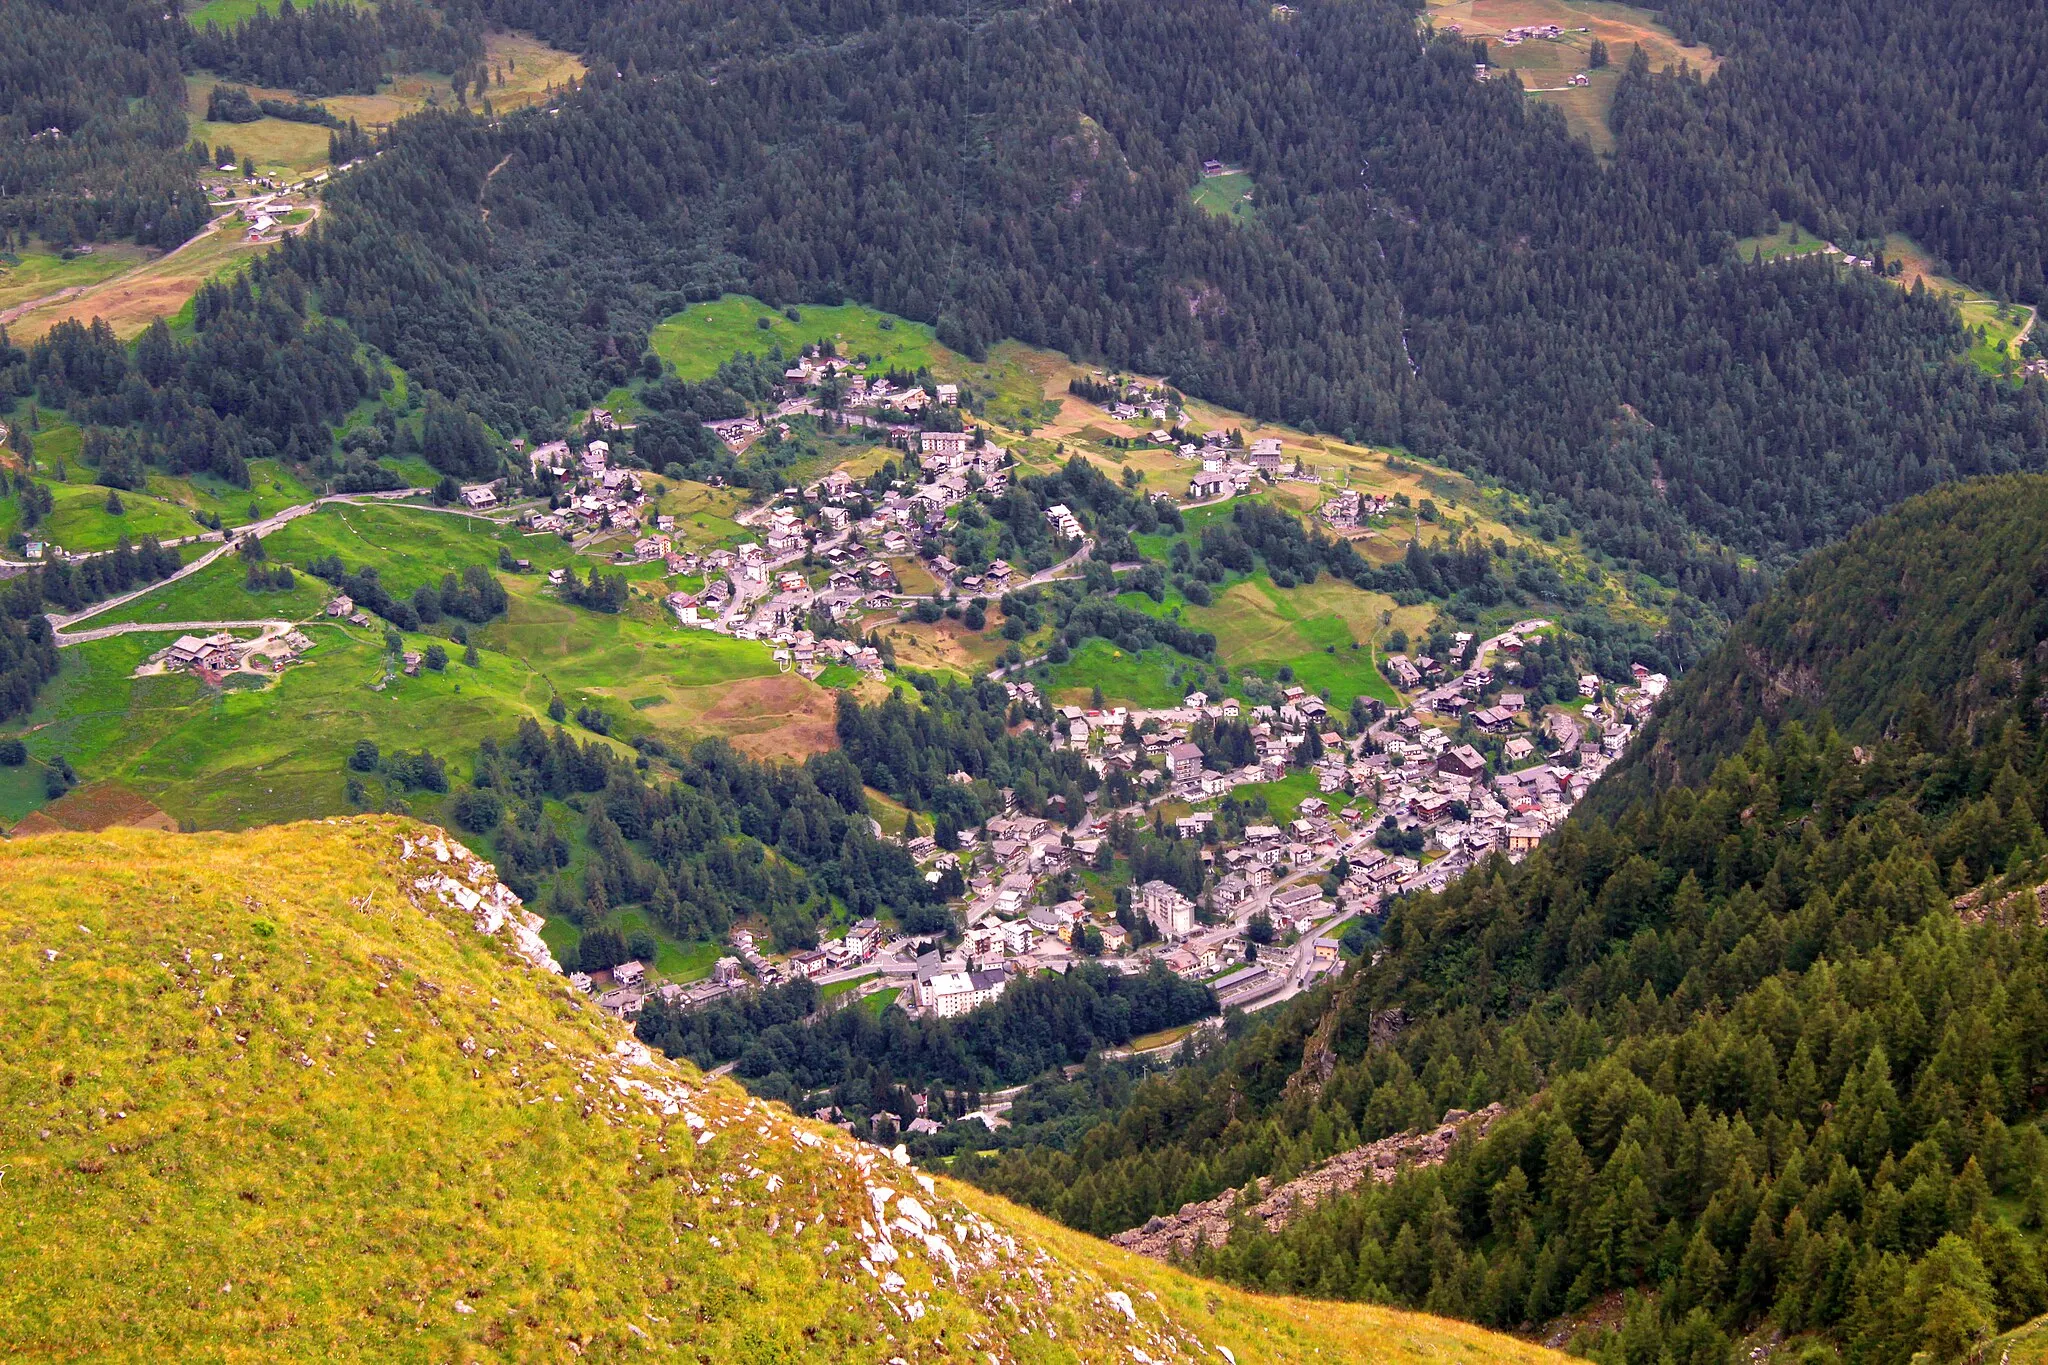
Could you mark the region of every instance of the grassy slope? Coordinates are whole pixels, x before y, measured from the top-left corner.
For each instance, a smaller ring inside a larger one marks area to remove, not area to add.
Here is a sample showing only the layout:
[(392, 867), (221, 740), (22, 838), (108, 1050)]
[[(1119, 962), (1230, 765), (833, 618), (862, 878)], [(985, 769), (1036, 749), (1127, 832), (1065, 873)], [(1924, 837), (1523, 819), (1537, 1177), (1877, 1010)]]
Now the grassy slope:
[(12, 265), (0, 261), (0, 309), (13, 308), (64, 289), (90, 286), (130, 267), (147, 254), (143, 250), (123, 245), (108, 245), (66, 261), (51, 251), (31, 250), (20, 252)]
[(13, 340), (24, 343), (41, 336), (62, 319), (73, 318), (85, 322), (104, 317), (122, 339), (133, 340), (156, 316), (174, 317), (208, 279), (231, 276), (269, 248), (246, 242), (247, 223), (233, 218), (216, 231), (203, 232), (173, 253), (155, 255), (141, 264), (102, 280), (67, 299), (55, 300), (25, 312), (7, 324)]
[[(879, 370), (894, 367), (912, 371), (932, 365), (937, 348), (931, 327), (895, 318), (860, 305), (799, 308), (800, 321), (792, 322), (780, 312), (750, 297), (729, 294), (715, 301), (695, 305), (656, 326), (650, 344), (685, 380), (705, 379), (736, 352), (765, 353), (778, 342), (786, 355), (795, 356), (805, 345), (831, 338), (843, 357), (869, 356)], [(767, 319), (769, 326), (761, 329), (759, 319)]]
[(2048, 1360), (2048, 1317), (2041, 1317), (2024, 1325), (1990, 1343), (1983, 1351), (1981, 1358), (1988, 1361), (1998, 1361), (2002, 1365), (2044, 1365)]
[(1190, 196), (1195, 203), (1207, 213), (1241, 222), (1250, 220), (1256, 216), (1256, 210), (1244, 197), (1253, 189), (1253, 180), (1247, 172), (1234, 172), (1212, 177), (1206, 176), (1191, 189)]
[[(273, 618), (309, 621), (316, 647), (269, 690), (221, 695), (186, 677), (132, 678), (133, 668), (166, 641), (155, 632), (112, 637), (63, 650), (61, 671), (23, 727), (37, 757), (60, 752), (92, 776), (117, 777), (143, 790), (181, 820), (204, 827), (232, 827), (345, 812), (343, 759), (359, 737), (388, 749), (432, 746), (462, 776), (481, 737), (507, 735), (524, 716), (542, 717), (552, 695), (600, 704), (626, 735), (652, 728), (678, 739), (711, 731), (778, 752), (800, 751), (831, 718), (830, 694), (798, 678), (776, 674), (767, 646), (669, 625), (648, 597), (614, 617), (563, 603), (540, 574), (500, 575), (513, 600), (506, 618), (472, 632), (483, 657), (475, 669), (461, 663), (459, 646), (446, 673), (386, 679), (382, 622), (366, 630), (331, 623), (318, 614), (330, 590), (306, 574), (291, 593), (248, 593), (239, 560), (231, 557), (92, 620), (89, 625)], [(265, 541), (273, 562), (301, 563), (334, 552), (352, 567), (375, 564), (388, 588), (401, 595), (468, 564), (494, 565), (501, 543), (542, 568), (573, 559), (559, 539), (526, 536), (484, 520), (402, 506), (331, 506), (291, 524)], [(17, 819), (27, 806), (0, 800), (1, 813)], [(422, 649), (434, 636), (408, 636), (407, 648)]]
[[(624, 1030), (431, 896), (410, 905), (397, 854), (405, 823), (373, 819), (199, 837), (125, 831), (37, 838), (0, 848), (0, 875), (15, 892), (0, 903), (0, 1024), (18, 1044), (0, 1058), (0, 1135), (11, 1236), (0, 1240), (0, 1351), (25, 1355), (339, 1359), (391, 1354), (395, 1341), (428, 1358), (615, 1356), (652, 1347), (735, 1361), (930, 1359), (942, 1335), (994, 1361), (1159, 1358), (1311, 1359), (1557, 1361), (1551, 1352), (1463, 1325), (1392, 1311), (1255, 1297), (1145, 1261), (948, 1182), (924, 1193), (886, 1158), (678, 1066), (618, 1053)], [(923, 1312), (905, 1319), (858, 1261), (872, 1186), (908, 1192), (931, 1211), (964, 1269), (948, 1276), (919, 1241), (897, 1230), (895, 1271)], [(1105, 1298), (1111, 1288), (1129, 1294), (1137, 1325)], [(955, 1233), (979, 1213), (987, 1235)]]
[[(277, 460), (259, 459), (249, 463), (251, 487), (241, 490), (212, 475), (182, 477), (151, 471), (146, 489), (120, 491), (125, 510), (118, 515), (105, 510), (109, 489), (92, 481), (94, 470), (78, 461), (82, 435), (77, 427), (43, 412), (41, 428), (32, 434), (37, 461), (36, 481), (51, 491), (54, 509), (32, 534), (75, 552), (112, 548), (123, 534), (134, 542), (151, 535), (167, 540), (203, 533), (207, 528), (195, 520), (194, 513), (216, 513), (229, 528), (249, 522), (252, 502), (263, 517), (313, 496), (302, 480)], [(12, 494), (0, 499), (0, 540), (19, 529), (19, 499)], [(6, 419), (12, 431), (24, 428), (25, 400)], [(54, 477), (58, 460), (65, 461), (65, 480)], [(18, 452), (18, 441), (9, 440), (10, 457)]]

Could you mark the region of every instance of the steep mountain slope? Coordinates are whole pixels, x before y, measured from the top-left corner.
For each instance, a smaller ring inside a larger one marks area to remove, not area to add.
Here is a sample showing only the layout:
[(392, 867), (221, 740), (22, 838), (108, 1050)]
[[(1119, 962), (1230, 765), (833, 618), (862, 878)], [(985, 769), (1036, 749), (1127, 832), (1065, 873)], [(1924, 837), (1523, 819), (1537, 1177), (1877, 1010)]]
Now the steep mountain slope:
[(1682, 690), (1657, 726), (1673, 745), (1697, 739), (1683, 762), (1633, 763), (1642, 790), (1572, 820), (1530, 856), (1389, 907), (1379, 953), (1186, 1069), (1138, 1086), (1107, 1121), (1049, 1146), (956, 1165), (959, 1174), (1106, 1235), (1261, 1178), (1282, 1182), (1359, 1143), (1495, 1101), (1509, 1112), (1478, 1141), (1454, 1144), (1441, 1163), (1331, 1195), (1278, 1229), (1240, 1225), (1193, 1263), (1239, 1285), (1421, 1306), (1507, 1329), (1565, 1330), (1603, 1300), (1618, 1311), (1575, 1343), (1596, 1360), (1724, 1365), (1749, 1348), (1871, 1365), (2000, 1358), (1985, 1343), (2048, 1310), (2048, 939), (2040, 922), (2048, 871), (2048, 741), (2037, 675), (2048, 628), (2038, 591), (2048, 479), (1971, 484), (1913, 501), (1800, 570)]
[(1610, 776), (1595, 797), (1609, 812), (1663, 784), (1696, 782), (1742, 743), (1754, 722), (1828, 721), (1855, 742), (1917, 730), (1921, 748), (1931, 747), (1931, 731), (1980, 719), (2024, 687), (2036, 688), (2040, 641), (2048, 640), (2048, 478), (2008, 476), (1955, 485), (1919, 497), (1804, 561), (1732, 631), (1727, 643), (1679, 682), (1668, 702), (1645, 727), (1629, 763)]
[(1294, 1360), (1312, 1358), (1553, 1360), (1551, 1353), (1454, 1323), (1394, 1312), (1263, 1299), (1205, 1283), (1069, 1232), (750, 1098), (734, 1086), (652, 1057), (557, 978), (523, 911), (486, 866), (427, 827), (388, 817), (217, 835), (121, 831), (33, 838), (0, 847), (0, 1030), (9, 1038), (0, 1083), (0, 1353), (59, 1357), (322, 1358), (381, 1356), (558, 1358), (684, 1347), (697, 1360)]

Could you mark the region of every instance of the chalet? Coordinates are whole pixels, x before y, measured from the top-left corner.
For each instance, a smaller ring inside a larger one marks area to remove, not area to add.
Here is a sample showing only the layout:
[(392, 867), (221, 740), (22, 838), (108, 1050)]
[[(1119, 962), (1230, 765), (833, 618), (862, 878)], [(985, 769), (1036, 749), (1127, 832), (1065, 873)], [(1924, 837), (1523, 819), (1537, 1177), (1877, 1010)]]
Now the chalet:
[(488, 483), (461, 487), (460, 494), (464, 506), (472, 510), (482, 510), (496, 505), (498, 500), (494, 487)]
[(666, 596), (665, 603), (681, 624), (696, 624), (699, 619), (700, 602), (697, 597), (690, 593), (678, 591)]
[(326, 603), (325, 614), (330, 617), (344, 618), (350, 615), (355, 609), (353, 601), (347, 594), (338, 594)]
[(1232, 490), (1234, 482), (1227, 473), (1219, 469), (1214, 471), (1205, 469), (1191, 478), (1188, 488), (1188, 495), (1191, 500), (1201, 501), (1221, 497)]
[(1527, 761), (1534, 754), (1534, 744), (1525, 736), (1516, 736), (1507, 740), (1503, 746), (1503, 756), (1506, 762), (1512, 765)]
[(1218, 160), (1212, 158), (1203, 160), (1202, 169), (1204, 177), (1215, 177), (1224, 175), (1226, 171), (1225, 164)]
[(1476, 779), (1484, 775), (1487, 767), (1485, 758), (1470, 745), (1457, 745), (1438, 759), (1437, 766), (1439, 773), (1470, 779)]
[(223, 671), (234, 668), (236, 661), (233, 636), (217, 634), (204, 637), (188, 635), (181, 636), (164, 652), (163, 661), (167, 669), (203, 668), (215, 671)]
[(1480, 730), (1493, 734), (1505, 734), (1515, 727), (1519, 713), (1504, 706), (1496, 706), (1480, 710), (1471, 717), (1473, 722)]

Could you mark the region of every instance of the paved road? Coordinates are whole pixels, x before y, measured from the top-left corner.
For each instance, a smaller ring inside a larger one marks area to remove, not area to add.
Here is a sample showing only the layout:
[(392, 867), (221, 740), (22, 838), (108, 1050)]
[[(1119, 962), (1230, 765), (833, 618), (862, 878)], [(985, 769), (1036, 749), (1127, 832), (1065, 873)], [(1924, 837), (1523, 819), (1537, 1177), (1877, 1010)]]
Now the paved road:
[(133, 632), (192, 632), (258, 628), (269, 630), (289, 629), (294, 623), (288, 620), (273, 618), (258, 619), (165, 622), (127, 622), (71, 633), (57, 633), (55, 643), (61, 648)]
[(49, 614), (48, 618), (57, 633), (59, 646), (77, 641), (64, 639), (65, 630), (76, 623), (102, 614), (196, 573), (236, 548), (241, 537), (252, 535), (259, 539), (328, 503), (360, 505), (369, 500), (394, 500), (426, 493), (431, 490), (408, 488), (383, 492), (330, 495), (284, 509), (269, 517), (236, 529), (232, 536), (167, 577), (124, 594), (92, 605), (79, 612), (68, 615)]

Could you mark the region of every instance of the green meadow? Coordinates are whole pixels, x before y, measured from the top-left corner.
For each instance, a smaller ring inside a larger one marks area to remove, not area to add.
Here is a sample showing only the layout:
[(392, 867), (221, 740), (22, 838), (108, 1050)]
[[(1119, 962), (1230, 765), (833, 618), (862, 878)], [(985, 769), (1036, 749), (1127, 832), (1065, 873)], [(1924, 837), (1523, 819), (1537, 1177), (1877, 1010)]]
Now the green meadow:
[(934, 341), (932, 328), (856, 304), (796, 307), (799, 321), (749, 296), (727, 295), (717, 300), (694, 305), (656, 325), (650, 339), (651, 348), (685, 380), (705, 380), (738, 351), (762, 354), (778, 343), (786, 356), (796, 356), (805, 345), (830, 339), (843, 358), (866, 357), (871, 370), (894, 368), (912, 371), (932, 366), (938, 356), (949, 354)]
[[(1312, 769), (1291, 770), (1282, 779), (1272, 782), (1248, 784), (1233, 789), (1233, 794), (1242, 802), (1256, 797), (1264, 797), (1270, 817), (1277, 821), (1286, 822), (1297, 818), (1301, 801), (1321, 795), (1316, 774)], [(1340, 810), (1350, 799), (1339, 793), (1324, 799), (1332, 802)]]
[(1190, 196), (1195, 204), (1209, 214), (1239, 222), (1250, 222), (1257, 213), (1248, 196), (1253, 190), (1252, 176), (1245, 172), (1231, 172), (1216, 176), (1205, 176), (1190, 190)]
[(1043, 667), (1038, 685), (1052, 698), (1063, 703), (1086, 704), (1094, 687), (1101, 687), (1105, 702), (1146, 709), (1162, 708), (1178, 704), (1186, 693), (1173, 680), (1184, 668), (1206, 666), (1164, 647), (1151, 647), (1135, 655), (1102, 638), (1092, 638), (1074, 650), (1067, 663)]
[[(314, 492), (286, 466), (277, 460), (261, 459), (249, 463), (250, 487), (240, 489), (213, 475), (175, 476), (152, 471), (143, 490), (118, 490), (122, 511), (108, 511), (109, 488), (94, 482), (95, 470), (80, 461), (81, 434), (78, 427), (45, 414), (43, 428), (33, 433), (37, 482), (51, 491), (54, 510), (32, 531), (21, 527), (18, 494), (0, 498), (0, 541), (18, 532), (77, 552), (112, 549), (124, 535), (133, 543), (151, 535), (166, 541), (207, 532), (199, 516), (218, 516), (225, 527), (234, 527), (310, 500)], [(18, 410), (11, 420), (20, 424), (23, 415)], [(61, 463), (64, 478), (56, 477)]]
[(1274, 682), (1296, 682), (1345, 709), (1358, 694), (1398, 705), (1396, 693), (1380, 674), (1376, 663), (1384, 636), (1396, 627), (1419, 635), (1435, 616), (1432, 606), (1399, 607), (1385, 594), (1367, 592), (1327, 576), (1313, 584), (1282, 589), (1264, 571), (1217, 586), (1212, 604), (1197, 607), (1169, 588), (1162, 603), (1136, 591), (1119, 594), (1119, 603), (1155, 616), (1176, 618), (1216, 636), (1218, 658), (1234, 670), (1248, 667)]
[[(92, 619), (81, 628), (112, 624), (279, 618), (303, 622), (316, 643), (305, 658), (265, 689), (216, 692), (185, 675), (134, 678), (134, 668), (168, 641), (168, 632), (135, 632), (65, 648), (60, 671), (21, 730), (38, 759), (61, 753), (88, 777), (123, 779), (190, 825), (228, 828), (344, 812), (345, 756), (362, 737), (388, 748), (430, 747), (450, 761), (452, 782), (466, 777), (479, 739), (508, 734), (524, 716), (544, 717), (551, 697), (606, 710), (620, 738), (656, 729), (684, 739), (737, 682), (777, 676), (767, 646), (665, 623), (651, 599), (639, 597), (619, 616), (591, 612), (561, 600), (539, 569), (574, 559), (565, 544), (480, 520), (418, 507), (330, 505), (285, 527), (264, 541), (272, 562), (297, 564), (335, 553), (354, 569), (374, 564), (387, 589), (400, 596), (473, 563), (494, 567), (501, 544), (536, 562), (534, 574), (499, 574), (511, 600), (505, 617), (469, 632), (481, 652), (478, 666), (462, 664), (462, 649), (445, 638), (452, 621), (404, 638), (409, 650), (440, 642), (452, 657), (445, 673), (395, 674), (385, 650), (385, 622), (359, 629), (323, 618), (329, 587), (305, 572), (290, 592), (250, 592), (239, 556), (225, 556), (202, 571)], [(16, 818), (39, 799), (39, 787), (18, 793), (0, 778), (0, 812)], [(409, 800), (431, 808), (438, 799), (418, 793)]]
[(143, 254), (133, 247), (103, 247), (67, 260), (53, 251), (28, 250), (0, 255), (0, 309), (14, 308), (66, 289), (88, 287), (132, 267)]

